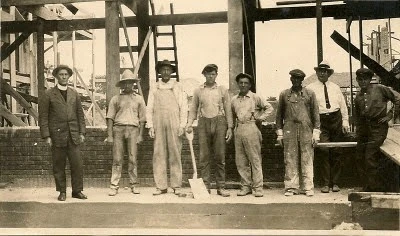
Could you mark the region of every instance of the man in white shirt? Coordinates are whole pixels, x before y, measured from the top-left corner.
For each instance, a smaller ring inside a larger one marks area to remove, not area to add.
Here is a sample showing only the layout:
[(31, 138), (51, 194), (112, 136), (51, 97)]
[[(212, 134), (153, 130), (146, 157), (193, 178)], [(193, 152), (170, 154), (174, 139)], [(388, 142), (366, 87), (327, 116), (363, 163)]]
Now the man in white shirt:
[[(319, 80), (307, 86), (307, 88), (312, 90), (316, 95), (317, 100), (319, 104), (319, 108), (321, 127), (321, 131), (320, 142), (333, 142), (342, 141), (343, 137), (343, 134), (349, 132), (349, 124), (348, 111), (345, 99), (341, 91), (339, 86), (327, 80), (333, 74), (334, 70), (332, 69), (327, 61), (322, 61), (315, 69), (318, 79)], [(333, 192), (339, 192), (338, 182), (342, 167), (342, 162), (340, 152), (341, 151), (337, 149), (320, 148), (317, 156), (322, 159), (322, 166), (321, 173), (323, 181), (323, 186), (320, 192), (329, 193), (331, 187)]]

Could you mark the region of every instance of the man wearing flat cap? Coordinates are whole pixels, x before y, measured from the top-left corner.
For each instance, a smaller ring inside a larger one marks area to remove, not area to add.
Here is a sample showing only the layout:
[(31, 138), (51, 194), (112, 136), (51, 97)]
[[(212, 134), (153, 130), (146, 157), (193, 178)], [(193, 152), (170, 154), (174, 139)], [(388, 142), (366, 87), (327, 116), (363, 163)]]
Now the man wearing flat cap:
[(236, 194), (239, 196), (243, 196), (254, 193), (254, 197), (263, 197), (263, 184), (262, 161), (261, 151), (262, 137), (261, 133), (256, 124), (257, 121), (261, 122), (265, 121), (268, 116), (273, 110), (272, 106), (266, 101), (264, 101), (257, 95), (249, 90), (253, 85), (253, 76), (243, 73), (241, 73), (236, 76), (236, 81), (239, 88), (239, 94), (234, 96), (232, 99), (232, 108), (233, 118), (236, 124), (235, 133), (235, 160), (238, 171), (241, 177), (241, 190)]
[(58, 82), (56, 86), (46, 91), (44, 95), (39, 97), (39, 124), (42, 138), (44, 138), (46, 143), (51, 147), (52, 152), (53, 170), (56, 186), (56, 191), (60, 192), (58, 199), (60, 201), (66, 201), (66, 173), (65, 175), (66, 160), (68, 157), (71, 171), (72, 193), (72, 198), (87, 199), (87, 196), (82, 193), (83, 189), (83, 162), (80, 153), (80, 144), (84, 142), (84, 136), (86, 131), (85, 120), (80, 97), (77, 91), (68, 87), (68, 80), (73, 74), (72, 69), (65, 65), (60, 65), (51, 72)]
[(161, 80), (156, 83), (149, 93), (147, 108), (147, 125), (149, 129), (149, 136), (154, 139), (153, 170), (156, 189), (153, 195), (158, 195), (168, 193), (168, 185), (167, 166), (169, 166), (170, 172), (170, 184), (176, 195), (181, 194), (182, 176), (182, 166), (181, 159), (182, 137), (187, 121), (187, 96), (184, 92), (180, 84), (176, 81), (171, 79), (171, 74), (176, 72), (176, 68), (169, 60), (164, 60), (156, 64), (156, 72), (161, 75)]
[[(321, 131), (320, 142), (336, 142), (343, 141), (345, 132), (346, 134), (349, 130), (349, 123), (348, 110), (345, 98), (341, 91), (340, 87), (336, 84), (328, 80), (334, 71), (327, 61), (323, 61), (316, 67), (314, 67), (318, 80), (307, 86), (308, 89), (314, 91), (319, 105), (319, 109), (321, 125)], [(340, 191), (338, 184), (339, 179), (343, 164), (340, 148), (319, 148), (317, 152), (317, 157), (321, 159), (322, 163), (321, 173), (323, 185), (321, 192), (325, 193), (329, 193), (331, 188), (334, 193)]]
[(217, 190), (217, 194), (224, 197), (229, 197), (230, 193), (225, 188), (225, 163), (226, 143), (231, 140), (233, 133), (232, 134), (233, 123), (230, 96), (227, 89), (222, 86), (218, 85), (215, 81), (218, 75), (218, 66), (214, 64), (208, 64), (203, 68), (202, 73), (207, 81), (194, 91), (192, 104), (189, 110), (189, 116), (186, 131), (190, 134), (193, 130), (192, 125), (194, 120), (198, 117), (198, 125), (200, 152), (200, 172), (203, 180), (210, 193), (210, 159), (214, 158), (216, 166), (215, 171)]
[(292, 87), (281, 92), (279, 98), (278, 102), (276, 119), (277, 137), (277, 141), (284, 149), (285, 175), (284, 181), (285, 187), (285, 196), (291, 196), (301, 193), (310, 196), (314, 196), (313, 171), (314, 148), (319, 141), (320, 129), (320, 121), (318, 103), (315, 94), (312, 90), (302, 87), (302, 82), (305, 76), (304, 72), (298, 69), (290, 71)]
[[(355, 108), (353, 114), (356, 127), (357, 143), (357, 167), (361, 180), (364, 181), (364, 191), (378, 192), (385, 191), (384, 186), (381, 169), (381, 164), (384, 159), (380, 157), (380, 148), (387, 136), (388, 130), (388, 122), (393, 118), (398, 118), (400, 106), (400, 94), (392, 89), (380, 84), (370, 84), (374, 73), (366, 68), (361, 68), (356, 71), (356, 77), (360, 90), (355, 98)], [(387, 112), (387, 105), (388, 101), (392, 102), (394, 106)]]
[(146, 118), (146, 106), (142, 96), (134, 92), (134, 85), (138, 80), (131, 70), (125, 70), (122, 75), (121, 80), (115, 85), (121, 89), (121, 94), (113, 96), (109, 103), (108, 109), (106, 117), (107, 121), (107, 142), (113, 143), (113, 159), (111, 180), (109, 196), (115, 196), (118, 192), (123, 163), (124, 149), (124, 142), (127, 146), (128, 164), (128, 172), (130, 183), (131, 191), (134, 195), (140, 193), (136, 186), (138, 182), (137, 171), (137, 144), (141, 143), (143, 139), (143, 134)]

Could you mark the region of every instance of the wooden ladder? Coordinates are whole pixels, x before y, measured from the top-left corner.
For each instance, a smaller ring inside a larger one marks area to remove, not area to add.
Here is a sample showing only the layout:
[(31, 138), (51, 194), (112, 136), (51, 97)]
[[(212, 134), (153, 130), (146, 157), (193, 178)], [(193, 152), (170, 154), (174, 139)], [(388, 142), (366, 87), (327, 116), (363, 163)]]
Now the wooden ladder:
[[(176, 78), (177, 81), (179, 81), (179, 73), (178, 60), (177, 53), (176, 34), (175, 25), (171, 25), (171, 31), (169, 32), (159, 32), (158, 27), (156, 26), (152, 26), (153, 33), (154, 49), (154, 54), (155, 62), (156, 66), (159, 61), (159, 53), (162, 51), (166, 52), (167, 51), (173, 51), (173, 59), (169, 61), (176, 66), (176, 73), (170, 77), (172, 78)], [(172, 46), (159, 46), (158, 43), (158, 37), (162, 37), (164, 38), (168, 37), (172, 37)], [(153, 0), (150, 0), (151, 9), (152, 15), (155, 15), (155, 9), (154, 5)], [(170, 14), (174, 14), (173, 5), (174, 4), (170, 3)], [(156, 81), (158, 81), (160, 77), (156, 70)]]

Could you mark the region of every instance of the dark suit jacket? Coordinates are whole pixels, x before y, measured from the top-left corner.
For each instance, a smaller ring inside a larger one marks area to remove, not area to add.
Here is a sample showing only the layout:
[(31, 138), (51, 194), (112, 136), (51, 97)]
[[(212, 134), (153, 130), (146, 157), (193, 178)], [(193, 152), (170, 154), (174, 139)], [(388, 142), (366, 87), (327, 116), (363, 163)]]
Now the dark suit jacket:
[(75, 145), (80, 143), (80, 134), (85, 134), (86, 130), (84, 114), (79, 94), (74, 89), (70, 88), (67, 89), (67, 101), (63, 98), (57, 86), (46, 91), (44, 95), (39, 98), (39, 124), (42, 138), (51, 137), (54, 146), (59, 147), (67, 146), (69, 136), (70, 134)]

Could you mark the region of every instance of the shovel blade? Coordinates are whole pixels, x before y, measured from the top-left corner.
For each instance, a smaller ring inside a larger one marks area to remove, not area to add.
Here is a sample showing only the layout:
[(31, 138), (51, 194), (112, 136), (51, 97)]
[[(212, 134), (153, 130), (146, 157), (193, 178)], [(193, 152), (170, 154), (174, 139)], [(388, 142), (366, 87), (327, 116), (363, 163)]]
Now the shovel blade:
[(196, 199), (206, 199), (210, 197), (209, 193), (207, 190), (206, 186), (205, 186), (203, 181), (202, 178), (197, 178), (199, 179), (189, 179), (190, 186), (194, 197)]

